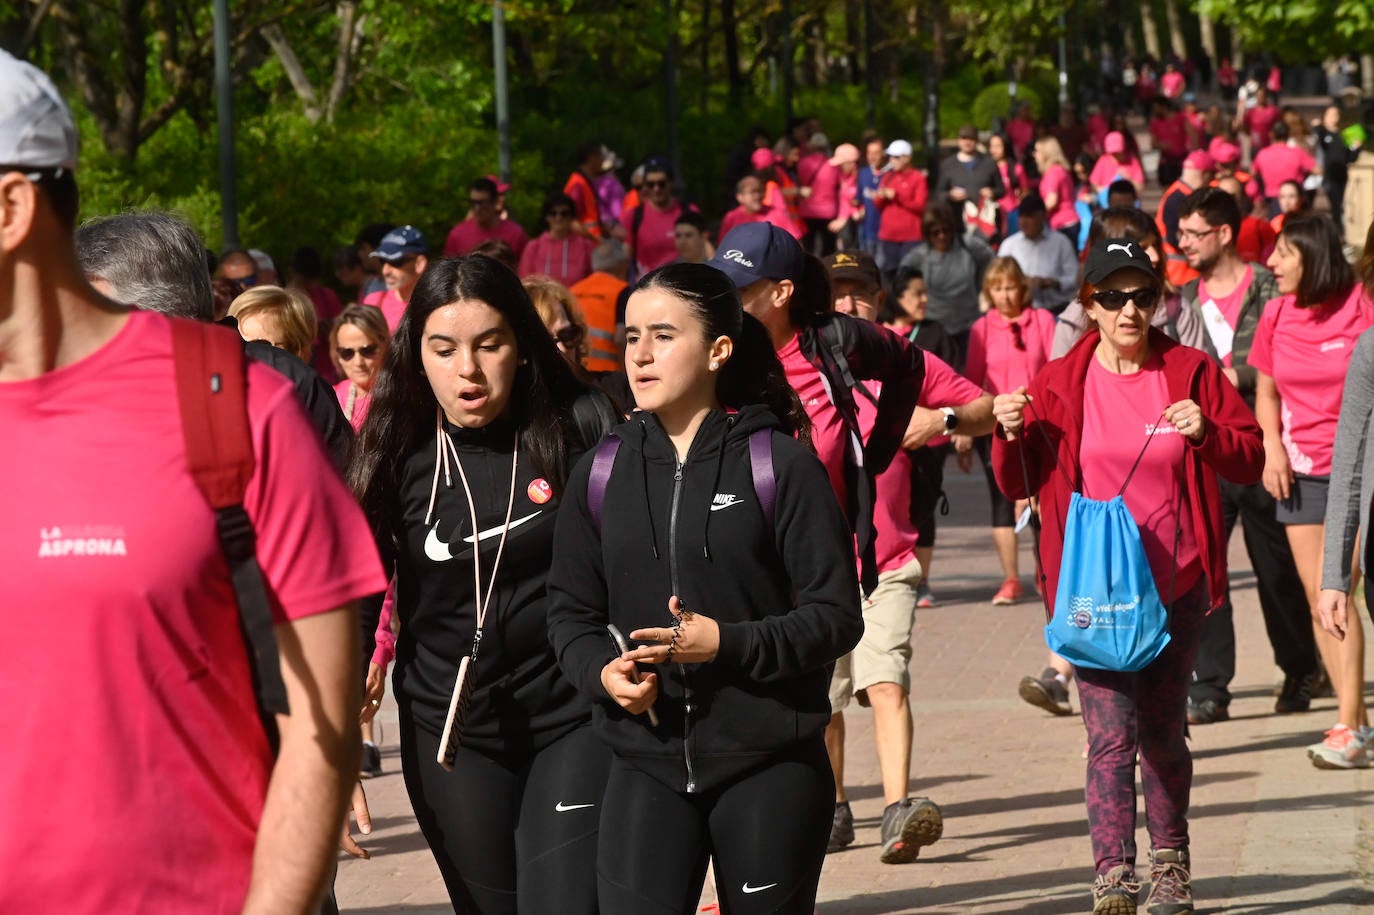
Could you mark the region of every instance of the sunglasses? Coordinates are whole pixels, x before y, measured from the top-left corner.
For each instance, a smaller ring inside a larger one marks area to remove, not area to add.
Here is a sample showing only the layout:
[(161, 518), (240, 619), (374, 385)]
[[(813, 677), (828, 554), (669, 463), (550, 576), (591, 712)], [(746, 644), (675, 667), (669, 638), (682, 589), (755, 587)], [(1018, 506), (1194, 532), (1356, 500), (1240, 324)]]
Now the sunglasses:
[(479, 198), (471, 197), (469, 200), (470, 205), (474, 207), (478, 207), (491, 205), (495, 202), (490, 198)]
[(556, 208), (548, 211), (547, 216), (550, 218), (571, 218), (573, 215), (573, 211), (565, 208)]
[(360, 348), (338, 347), (336, 351), (341, 362), (350, 362), (354, 359), (355, 355), (359, 355), (366, 359), (373, 359), (377, 354), (380, 347), (376, 344), (369, 344)]
[(562, 328), (553, 335), (557, 342), (565, 346), (571, 346), (577, 344), (583, 339), (584, 333), (584, 329), (578, 325), (571, 325)]
[(665, 188), (669, 186), (669, 182), (666, 180), (653, 180), (651, 181), (644, 181), (642, 186), (649, 189), (654, 189)]
[(1013, 344), (1016, 350), (1021, 351), (1026, 351), (1026, 345), (1024, 340), (1022, 328), (1019, 323), (1012, 323), (1010, 327), (1013, 337)]
[(409, 257), (403, 257), (402, 259), (395, 261), (384, 261), (384, 264), (393, 268), (394, 269), (403, 269), (408, 266), (416, 260), (416, 257), (413, 256)]
[(229, 279), (234, 286), (241, 291), (248, 289), (256, 285), (258, 281), (256, 273), (244, 277)]
[(1148, 310), (1154, 308), (1158, 303), (1160, 296), (1160, 290), (1156, 288), (1143, 288), (1129, 291), (1113, 290), (1099, 291), (1092, 294), (1093, 301), (1105, 309), (1113, 312), (1120, 311), (1128, 301), (1132, 301), (1139, 310)]

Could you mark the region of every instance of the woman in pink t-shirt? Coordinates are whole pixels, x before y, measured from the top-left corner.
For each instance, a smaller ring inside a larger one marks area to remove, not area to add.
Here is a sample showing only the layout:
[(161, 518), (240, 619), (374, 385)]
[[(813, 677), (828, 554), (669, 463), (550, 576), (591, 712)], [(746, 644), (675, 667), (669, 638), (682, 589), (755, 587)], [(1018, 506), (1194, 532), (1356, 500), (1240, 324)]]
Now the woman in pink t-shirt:
[(1058, 141), (1052, 137), (1044, 137), (1036, 142), (1034, 149), (1035, 160), (1041, 174), (1039, 192), (1045, 203), (1049, 218), (1050, 227), (1064, 234), (1073, 245), (1075, 251), (1079, 250), (1078, 241), (1080, 221), (1076, 208), (1076, 194), (1071, 167)]
[(1079, 703), (1090, 740), (1085, 798), (1095, 861), (1094, 912), (1134, 911), (1141, 882), (1135, 871), (1136, 765), (1138, 757), (1151, 845), (1149, 908), (1160, 911), (1192, 911), (1188, 811), (1193, 767), (1185, 736), (1187, 690), (1205, 615), (1226, 598), (1226, 535), (1220, 505), (1218, 475), (1242, 484), (1257, 480), (1262, 465), (1263, 441), (1250, 409), (1216, 362), (1194, 348), (1178, 345), (1150, 327), (1150, 317), (1161, 297), (1160, 277), (1138, 241), (1107, 237), (1089, 250), (1080, 297), (1095, 328), (1064, 357), (1047, 364), (1031, 384), (996, 396), (993, 409), (1000, 426), (993, 443), (993, 467), (998, 484), (1010, 498), (1038, 497), (1043, 526), (1039, 550), (1046, 608), (1056, 608), (1061, 561), (1078, 559), (1065, 554), (1064, 530), (1074, 494), (1105, 500), (1120, 494), (1137, 526), (1161, 600), (1168, 604), (1171, 640), (1155, 660), (1135, 673), (1079, 668)]
[(1003, 218), (1004, 236), (1008, 237), (1018, 231), (1017, 218), (1017, 207), (1021, 199), (1031, 186), (1024, 166), (1011, 157), (1010, 142), (1000, 134), (993, 134), (988, 139), (987, 144), (988, 154), (996, 164), (1006, 193), (996, 202)]
[[(1028, 280), (1015, 258), (998, 257), (990, 263), (985, 274), (982, 292), (991, 309), (975, 322), (970, 331), (965, 376), (991, 394), (1004, 393), (1028, 386), (1050, 358), (1056, 320), (1050, 311), (1029, 307), (1030, 291)], [(975, 449), (985, 472), (991, 498), (993, 538), (1003, 573), (1003, 582), (991, 601), (995, 605), (1011, 605), (1019, 602), (1024, 594), (1018, 567), (1015, 521), (1028, 505), (1024, 499), (1013, 504), (998, 487), (991, 466), (991, 436), (972, 437), (956, 435), (952, 441), (962, 456)]]
[(1340, 719), (1321, 742), (1307, 748), (1315, 765), (1324, 768), (1368, 767), (1371, 758), (1356, 733), (1366, 722), (1363, 682), (1364, 638), (1357, 616), (1340, 642), (1317, 623), (1317, 593), (1321, 568), (1327, 491), (1340, 404), (1347, 368), (1357, 337), (1374, 322), (1371, 307), (1342, 252), (1341, 240), (1333, 223), (1323, 216), (1294, 216), (1286, 222), (1267, 265), (1274, 273), (1280, 297), (1267, 303), (1258, 324), (1247, 363), (1257, 370), (1255, 413), (1264, 432), (1265, 450), (1264, 487), (1278, 500), (1277, 519), (1285, 524), (1294, 559), (1312, 611), (1318, 650), (1337, 694)]
[(390, 335), (380, 310), (372, 306), (350, 304), (340, 315), (331, 333), (331, 353), (343, 379), (333, 387), (344, 414), (356, 432), (361, 429), (369, 408), (376, 379), (389, 348)]

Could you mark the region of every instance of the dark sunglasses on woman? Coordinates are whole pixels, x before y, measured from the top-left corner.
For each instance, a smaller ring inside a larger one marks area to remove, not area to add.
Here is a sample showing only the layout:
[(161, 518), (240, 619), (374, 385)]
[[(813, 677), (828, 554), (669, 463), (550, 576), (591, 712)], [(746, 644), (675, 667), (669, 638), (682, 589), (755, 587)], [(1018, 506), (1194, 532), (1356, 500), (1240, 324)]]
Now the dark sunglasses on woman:
[(583, 339), (584, 333), (584, 329), (578, 325), (569, 325), (558, 330), (553, 336), (558, 343), (568, 347), (578, 343)]
[(1108, 290), (1093, 292), (1092, 297), (1095, 302), (1106, 310), (1114, 312), (1121, 310), (1128, 301), (1133, 301), (1139, 310), (1149, 310), (1157, 305), (1160, 297), (1160, 290), (1153, 288), (1142, 288), (1128, 291), (1116, 290)]
[(340, 362), (351, 362), (356, 355), (360, 355), (366, 359), (374, 358), (377, 354), (379, 348), (377, 344), (369, 344), (360, 348), (338, 347), (337, 352)]

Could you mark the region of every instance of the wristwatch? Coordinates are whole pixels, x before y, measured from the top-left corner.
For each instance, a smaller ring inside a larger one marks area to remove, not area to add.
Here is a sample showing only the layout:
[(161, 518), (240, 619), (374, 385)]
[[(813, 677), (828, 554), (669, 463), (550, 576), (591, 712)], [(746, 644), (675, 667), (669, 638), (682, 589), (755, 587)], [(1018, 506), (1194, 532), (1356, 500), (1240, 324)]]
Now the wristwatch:
[(953, 433), (956, 429), (959, 423), (959, 419), (953, 408), (946, 406), (940, 408), (940, 412), (944, 414), (944, 427), (946, 433)]

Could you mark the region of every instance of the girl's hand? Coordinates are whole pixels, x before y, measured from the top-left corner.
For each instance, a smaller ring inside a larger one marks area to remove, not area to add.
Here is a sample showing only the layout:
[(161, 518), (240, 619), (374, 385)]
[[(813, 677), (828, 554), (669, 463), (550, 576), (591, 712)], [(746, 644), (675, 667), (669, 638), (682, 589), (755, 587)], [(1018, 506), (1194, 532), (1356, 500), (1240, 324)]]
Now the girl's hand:
[(623, 660), (657, 664), (674, 662), (681, 663), (705, 663), (714, 660), (719, 648), (719, 626), (713, 619), (698, 613), (683, 609), (678, 597), (672, 596), (668, 603), (669, 612), (680, 622), (676, 627), (638, 629), (630, 633), (630, 638), (638, 641), (659, 643), (636, 648), (622, 655)]
[(1265, 462), (1262, 479), (1264, 487), (1275, 499), (1286, 500), (1290, 497), (1291, 487), (1294, 478), (1286, 451), (1280, 443), (1265, 442)]
[(993, 409), (994, 416), (1006, 434), (1007, 441), (1015, 440), (1024, 426), (1024, 410), (1031, 401), (1025, 387), (1021, 386), (1011, 393), (998, 395), (994, 398)]
[(640, 676), (634, 663), (622, 657), (613, 660), (604, 666), (601, 675), (601, 682), (608, 695), (619, 705), (627, 711), (636, 715), (644, 713), (653, 705), (658, 693), (656, 674), (650, 673)]
[(1193, 400), (1186, 399), (1173, 404), (1166, 408), (1164, 419), (1174, 425), (1181, 435), (1193, 442), (1198, 442), (1203, 438), (1205, 430), (1205, 419), (1201, 409)]
[(375, 663), (370, 663), (368, 672), (363, 706), (360, 715), (360, 722), (364, 724), (372, 720), (378, 711), (386, 688), (386, 667)]
[(1347, 626), (1348, 595), (1343, 591), (1328, 589), (1320, 589), (1318, 598), (1317, 607), (1320, 622), (1324, 630), (1340, 641), (1343, 641)]

